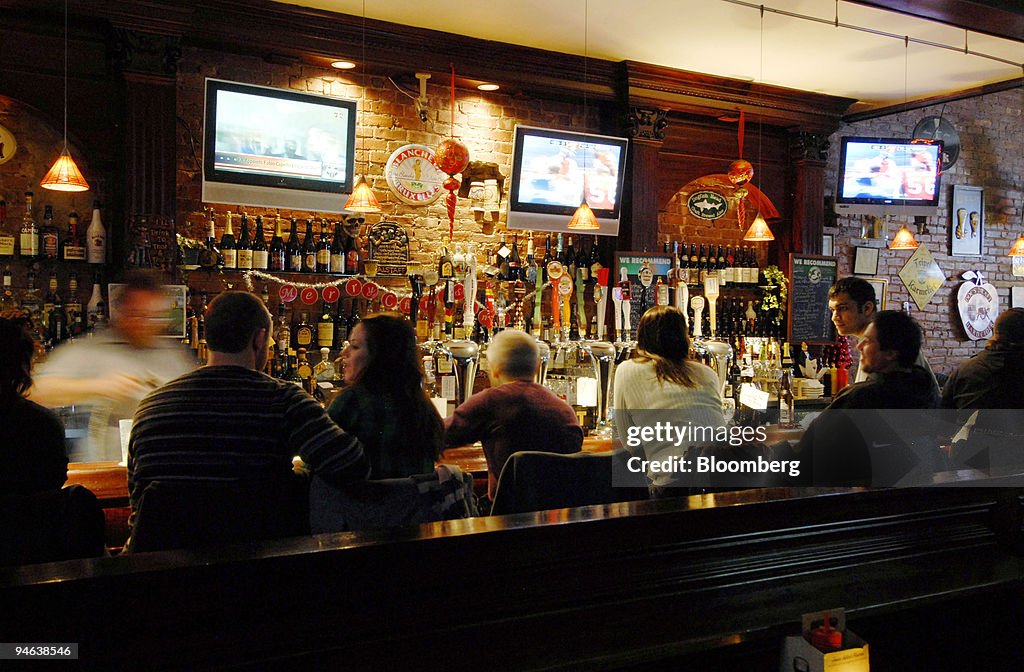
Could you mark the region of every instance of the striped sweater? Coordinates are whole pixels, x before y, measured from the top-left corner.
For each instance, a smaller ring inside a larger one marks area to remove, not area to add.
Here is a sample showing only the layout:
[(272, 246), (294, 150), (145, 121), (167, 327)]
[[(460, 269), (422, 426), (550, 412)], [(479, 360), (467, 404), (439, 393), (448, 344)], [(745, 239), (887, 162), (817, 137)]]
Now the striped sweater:
[(367, 478), (368, 465), (359, 440), (340, 429), (316, 401), (294, 384), (279, 381), (261, 373), (238, 366), (207, 366), (176, 378), (143, 399), (135, 415), (128, 456), (128, 484), (133, 513), (146, 485), (153, 480), (245, 481), (272, 487), (286, 481), (292, 471), (292, 457), (297, 455), (318, 475), (333, 485)]

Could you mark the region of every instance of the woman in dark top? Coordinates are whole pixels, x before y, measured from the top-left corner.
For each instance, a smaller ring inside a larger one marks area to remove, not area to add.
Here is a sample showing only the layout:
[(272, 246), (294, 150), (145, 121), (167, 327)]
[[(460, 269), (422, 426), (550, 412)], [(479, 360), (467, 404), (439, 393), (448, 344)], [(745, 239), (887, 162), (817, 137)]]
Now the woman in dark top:
[(0, 494), (28, 494), (41, 491), (60, 489), (67, 479), (67, 459), (63, 425), (53, 412), (25, 398), (25, 394), (32, 384), (31, 367), (35, 344), (19, 320), (0, 318)]
[(435, 462), (443, 448), (443, 422), (422, 388), (423, 373), (414, 328), (408, 320), (397, 314), (383, 313), (366, 317), (352, 331), (348, 345), (343, 352), (344, 380), (350, 386), (339, 394), (329, 408), (329, 414), (344, 430), (358, 437), (370, 462), (372, 479), (399, 478), (433, 471)]

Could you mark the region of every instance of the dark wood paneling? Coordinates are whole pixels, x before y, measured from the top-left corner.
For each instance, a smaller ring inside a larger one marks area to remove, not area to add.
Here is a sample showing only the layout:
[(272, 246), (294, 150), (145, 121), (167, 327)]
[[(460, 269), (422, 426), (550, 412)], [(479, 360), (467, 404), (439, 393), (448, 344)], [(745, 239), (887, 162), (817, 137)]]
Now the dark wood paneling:
[(697, 652), (779, 641), (807, 611), (843, 604), (853, 619), (891, 617), (921, 604), (946, 605), (989, 590), (1020, 591), (1020, 565), (998, 528), (1019, 504), (1015, 490), (937, 489), (844, 491), (754, 491), (440, 523), (385, 532), (347, 533), (203, 550), (159, 553), (0, 570), (0, 629), (10, 641), (63, 641), (73, 631), (90, 669), (128, 669), (143, 658), (151, 668), (204, 669), (225, 664), (245, 669), (268, 665), (322, 669), (342, 664), (353, 669), (438, 669), (459, 656), (480, 669), (615, 669), (664, 661), (682, 662)]

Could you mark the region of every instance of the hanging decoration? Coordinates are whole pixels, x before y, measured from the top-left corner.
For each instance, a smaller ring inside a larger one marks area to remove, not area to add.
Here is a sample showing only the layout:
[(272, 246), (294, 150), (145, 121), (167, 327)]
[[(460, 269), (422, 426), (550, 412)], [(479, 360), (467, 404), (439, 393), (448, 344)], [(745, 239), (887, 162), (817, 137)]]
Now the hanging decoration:
[(960, 276), (966, 281), (960, 286), (957, 296), (958, 307), (964, 329), (970, 340), (984, 340), (992, 337), (996, 318), (1000, 312), (998, 292), (993, 285), (985, 281), (983, 274), (979, 271), (967, 271)]
[(440, 143), (435, 153), (434, 162), (435, 166), (449, 176), (441, 185), (449, 192), (445, 201), (450, 224), (449, 241), (454, 238), (454, 222), (457, 199), (457, 192), (461, 185), (461, 181), (454, 176), (464, 171), (470, 162), (469, 151), (465, 144), (455, 139), (454, 134), (455, 110), (455, 67), (451, 63), (451, 136)]
[[(379, 300), (382, 307), (386, 310), (399, 310), (407, 315), (416, 294), (411, 291), (397, 291), (392, 288), (380, 285), (369, 277), (342, 277), (324, 282), (308, 283), (280, 277), (264, 271), (250, 270), (242, 274), (249, 292), (255, 292), (255, 280), (274, 282), (280, 285), (278, 295), (282, 301), (289, 303), (297, 299), (304, 300), (318, 296), (330, 303), (336, 302), (343, 292), (348, 298), (361, 298), (370, 301)], [(464, 288), (461, 283), (456, 283), (454, 289), (455, 295), (465, 297)], [(483, 304), (476, 300), (475, 307), (482, 308)], [(436, 286), (425, 290), (431, 292), (438, 288)]]

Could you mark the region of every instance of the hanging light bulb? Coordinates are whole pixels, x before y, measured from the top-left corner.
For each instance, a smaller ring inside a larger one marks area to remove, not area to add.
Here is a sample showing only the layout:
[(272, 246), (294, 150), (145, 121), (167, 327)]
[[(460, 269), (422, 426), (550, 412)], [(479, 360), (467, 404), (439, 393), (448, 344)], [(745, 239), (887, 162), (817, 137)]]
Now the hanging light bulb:
[(345, 210), (353, 212), (371, 213), (380, 212), (380, 206), (370, 186), (366, 181), (363, 176), (357, 176), (353, 191), (345, 205)]
[(67, 0), (65, 0), (64, 61), (64, 123), (63, 146), (62, 152), (40, 183), (43, 188), (59, 191), (74, 192), (87, 191), (90, 187), (69, 153), (67, 137), (68, 87), (68, 14)]
[(890, 250), (913, 250), (918, 248), (919, 244), (914, 237), (913, 233), (904, 224), (897, 233), (889, 247)]
[[(370, 213), (380, 212), (380, 205), (369, 184), (361, 174), (355, 177), (352, 193), (346, 203), (345, 210), (353, 212)], [(362, 58), (363, 102), (367, 97), (366, 57), (366, 13), (365, 0), (362, 1)], [(365, 168), (369, 170), (369, 159), (365, 153), (366, 149), (364, 144), (364, 154)], [(359, 107), (363, 107), (362, 102)]]
[(767, 242), (774, 241), (775, 238), (768, 224), (758, 210), (754, 220), (744, 236), (744, 240), (750, 242)]
[(579, 230), (596, 230), (601, 227), (597, 220), (596, 216), (584, 198), (579, 206), (574, 213), (568, 225), (568, 229)]

